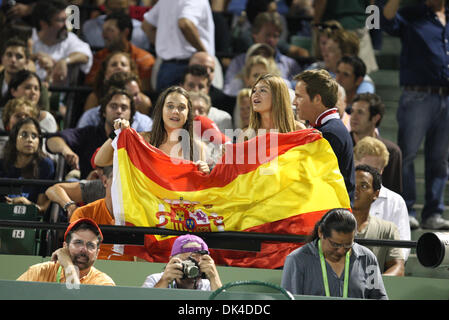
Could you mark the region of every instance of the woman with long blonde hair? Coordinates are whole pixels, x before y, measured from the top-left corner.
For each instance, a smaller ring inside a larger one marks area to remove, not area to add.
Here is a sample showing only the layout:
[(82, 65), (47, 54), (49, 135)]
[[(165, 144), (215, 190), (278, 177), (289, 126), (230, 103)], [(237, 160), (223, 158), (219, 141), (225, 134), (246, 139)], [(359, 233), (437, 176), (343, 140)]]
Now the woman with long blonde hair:
[(258, 135), (267, 133), (269, 131), (276, 131), (280, 133), (286, 133), (306, 128), (303, 124), (296, 121), (293, 112), (291, 97), (287, 86), (282, 78), (278, 76), (270, 74), (266, 74), (260, 76), (256, 81), (252, 88), (251, 99), (251, 107), (249, 125), (247, 129), (238, 137), (237, 141), (240, 142), (249, 139)]

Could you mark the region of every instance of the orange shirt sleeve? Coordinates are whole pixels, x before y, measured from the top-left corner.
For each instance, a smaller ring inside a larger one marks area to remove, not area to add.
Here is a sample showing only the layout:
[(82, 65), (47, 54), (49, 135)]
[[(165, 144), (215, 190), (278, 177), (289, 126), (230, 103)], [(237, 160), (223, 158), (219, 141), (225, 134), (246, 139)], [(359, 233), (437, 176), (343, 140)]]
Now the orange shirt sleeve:
[(57, 271), (60, 265), (51, 261), (37, 264), (29, 267), (27, 271), (22, 274), (16, 281), (24, 281), (47, 282), (56, 282), (56, 277)]

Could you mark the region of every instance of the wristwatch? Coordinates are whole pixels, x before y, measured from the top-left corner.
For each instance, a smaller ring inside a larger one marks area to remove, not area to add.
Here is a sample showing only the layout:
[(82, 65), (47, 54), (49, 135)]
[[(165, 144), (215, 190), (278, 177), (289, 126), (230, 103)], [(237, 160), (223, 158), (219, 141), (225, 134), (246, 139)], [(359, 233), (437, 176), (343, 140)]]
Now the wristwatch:
[(76, 202), (72, 200), (72, 201), (67, 202), (63, 207), (63, 209), (66, 213), (68, 208), (68, 207), (73, 204), (77, 205), (76, 204)]

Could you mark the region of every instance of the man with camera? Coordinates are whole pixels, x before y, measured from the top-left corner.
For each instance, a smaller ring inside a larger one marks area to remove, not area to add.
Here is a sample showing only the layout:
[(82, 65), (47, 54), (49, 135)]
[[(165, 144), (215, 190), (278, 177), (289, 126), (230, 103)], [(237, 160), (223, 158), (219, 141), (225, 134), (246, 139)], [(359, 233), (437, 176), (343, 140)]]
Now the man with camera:
[(213, 259), (209, 255), (208, 245), (199, 237), (191, 234), (187, 234), (177, 238), (173, 244), (170, 259), (163, 272), (150, 275), (146, 279), (142, 287), (153, 288), (167, 288), (190, 289), (208, 291), (214, 291), (222, 286), (220, 278)]

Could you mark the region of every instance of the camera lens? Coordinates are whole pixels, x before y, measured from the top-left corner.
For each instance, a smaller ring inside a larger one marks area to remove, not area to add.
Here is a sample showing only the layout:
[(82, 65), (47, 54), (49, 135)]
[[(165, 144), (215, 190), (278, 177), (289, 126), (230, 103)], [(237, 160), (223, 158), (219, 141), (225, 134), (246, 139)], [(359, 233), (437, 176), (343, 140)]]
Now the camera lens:
[(187, 260), (182, 262), (183, 271), (184, 275), (184, 278), (196, 278), (199, 274), (199, 268), (196, 262), (197, 261), (191, 260)]
[(197, 277), (199, 273), (199, 269), (195, 266), (190, 266), (186, 268), (186, 276), (189, 278), (195, 278)]

